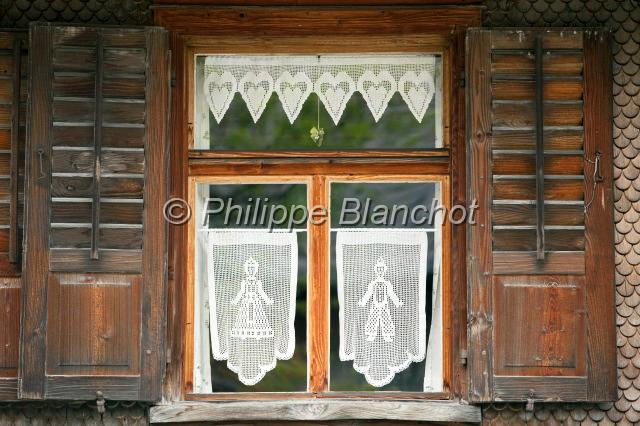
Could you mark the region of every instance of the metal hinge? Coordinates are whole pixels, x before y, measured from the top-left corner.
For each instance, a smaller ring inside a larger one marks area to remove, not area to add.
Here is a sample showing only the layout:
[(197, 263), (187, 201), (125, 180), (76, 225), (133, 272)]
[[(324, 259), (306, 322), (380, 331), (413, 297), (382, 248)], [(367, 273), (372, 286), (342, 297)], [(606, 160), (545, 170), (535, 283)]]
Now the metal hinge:
[(175, 87), (177, 82), (177, 78), (175, 73), (172, 73), (171, 78), (171, 87)]
[(96, 395), (96, 406), (98, 413), (102, 415), (106, 412), (106, 401), (104, 397), (103, 392), (97, 390)]
[(462, 88), (466, 87), (466, 77), (464, 72), (461, 72), (459, 78), (458, 83), (459, 81), (459, 87), (463, 87)]

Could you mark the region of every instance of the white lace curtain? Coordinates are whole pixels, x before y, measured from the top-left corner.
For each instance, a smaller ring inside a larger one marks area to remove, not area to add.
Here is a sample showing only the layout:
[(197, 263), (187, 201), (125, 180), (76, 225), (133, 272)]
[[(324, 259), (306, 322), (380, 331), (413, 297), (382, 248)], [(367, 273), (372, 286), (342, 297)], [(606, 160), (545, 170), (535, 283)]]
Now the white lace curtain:
[(239, 380), (246, 385), (253, 385), (259, 382), (267, 372), (275, 368), (277, 360), (291, 359), (295, 346), (295, 335), (294, 328), (298, 254), (296, 233), (254, 230), (210, 230), (207, 234), (208, 297), (212, 351), (215, 360), (227, 360), (228, 368), (238, 374)]
[(394, 94), (398, 92), (417, 121), (422, 121), (436, 91), (434, 79), (435, 59), (434, 55), (369, 55), (351, 56), (339, 55), (317, 56), (287, 55), (255, 56), (211, 55), (206, 57), (204, 69), (204, 94), (210, 109), (218, 123), (223, 119), (236, 93), (241, 95), (255, 123), (259, 120), (273, 92), (277, 94), (284, 110), (291, 123), (295, 121), (304, 103), (312, 93), (316, 93), (335, 124), (339, 122), (347, 103), (356, 91), (362, 95), (376, 122), (381, 118)]
[(389, 384), (396, 374), (404, 370), (413, 362), (424, 361), (426, 346), (426, 288), (428, 237), (424, 230), (355, 229), (337, 231), (336, 236), (336, 260), (339, 302), (340, 334), (339, 356), (342, 361), (352, 360), (354, 369), (365, 376), (367, 382), (373, 386), (380, 387)]

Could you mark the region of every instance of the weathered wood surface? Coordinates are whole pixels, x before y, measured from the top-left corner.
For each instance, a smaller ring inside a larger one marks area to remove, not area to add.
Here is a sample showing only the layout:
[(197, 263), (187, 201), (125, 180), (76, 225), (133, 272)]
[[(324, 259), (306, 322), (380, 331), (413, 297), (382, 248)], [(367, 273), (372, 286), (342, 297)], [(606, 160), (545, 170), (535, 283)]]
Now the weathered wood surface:
[[(33, 119), (29, 169), (29, 233), (30, 252), (25, 262), (31, 282), (23, 299), (24, 317), (23, 340), (38, 346), (25, 347), (22, 354), (23, 394), (30, 399), (94, 399), (97, 391), (102, 391), (107, 399), (159, 400), (165, 353), (163, 349), (166, 270), (166, 226), (162, 213), (167, 187), (167, 110), (169, 81), (166, 31), (159, 28), (134, 29), (57, 26), (43, 24), (32, 27), (32, 41), (37, 44), (34, 78), (31, 82)], [(136, 274), (126, 284), (109, 279), (114, 274)], [(88, 61), (82, 65), (74, 65), (71, 52), (78, 50)], [(135, 85), (119, 85), (125, 80)]]
[(215, 421), (227, 422), (234, 421), (313, 421), (346, 420), (395, 420), (441, 422), (458, 422), (479, 423), (481, 419), (480, 407), (462, 404), (456, 401), (387, 401), (343, 399), (327, 400), (310, 399), (302, 400), (227, 402), (176, 403), (172, 405), (161, 405), (150, 408), (150, 423), (157, 423)]

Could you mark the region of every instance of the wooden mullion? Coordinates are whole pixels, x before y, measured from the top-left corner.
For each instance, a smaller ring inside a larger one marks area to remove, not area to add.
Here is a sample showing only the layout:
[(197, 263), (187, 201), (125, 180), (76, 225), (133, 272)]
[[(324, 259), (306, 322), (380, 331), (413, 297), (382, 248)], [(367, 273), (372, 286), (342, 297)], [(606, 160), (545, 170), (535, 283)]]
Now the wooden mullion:
[[(308, 267), (311, 272), (310, 279), (311, 287), (308, 297), (308, 331), (307, 335), (308, 349), (308, 391), (314, 393), (320, 393), (328, 390), (329, 374), (329, 264), (330, 218), (317, 225), (309, 224), (310, 233), (309, 254), (309, 263)], [(312, 178), (309, 208), (319, 205), (329, 207), (329, 185), (326, 176), (317, 175)]]
[(543, 38), (542, 34), (538, 33), (536, 36), (535, 47), (535, 99), (536, 121), (536, 236), (537, 258), (539, 261), (544, 260), (545, 254), (544, 219), (544, 99)]
[(103, 69), (104, 55), (104, 44), (102, 32), (98, 32), (96, 44), (95, 97), (94, 136), (94, 165), (93, 188), (92, 213), (91, 247), (90, 258), (93, 260), (99, 260), (99, 254), (98, 247), (99, 241), (100, 211), (100, 197), (101, 165), (100, 158), (102, 141), (103, 95), (102, 90), (104, 73)]
[(21, 80), (21, 59), (22, 39), (15, 35), (13, 46), (12, 93), (11, 122), (11, 142), (10, 177), (10, 203), (9, 207), (10, 211), (9, 215), (10, 225), (9, 250), (9, 262), (14, 263), (18, 263), (18, 204), (19, 154), (19, 123)]

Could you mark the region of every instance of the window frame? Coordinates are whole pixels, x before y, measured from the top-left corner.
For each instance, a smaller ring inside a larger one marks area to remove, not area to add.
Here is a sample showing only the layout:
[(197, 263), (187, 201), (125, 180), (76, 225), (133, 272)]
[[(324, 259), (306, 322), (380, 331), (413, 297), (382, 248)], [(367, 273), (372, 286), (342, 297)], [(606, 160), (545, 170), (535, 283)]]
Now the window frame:
[[(464, 69), (464, 35), (466, 27), (480, 24), (480, 8), (436, 8), (428, 7), (406, 8), (267, 8), (247, 9), (233, 8), (183, 9), (159, 8), (156, 12), (156, 22), (172, 30), (172, 47), (176, 82), (173, 94), (174, 145), (172, 175), (173, 195), (188, 195), (192, 177), (214, 174), (220, 176), (262, 174), (270, 177), (302, 173), (343, 177), (355, 174), (438, 175), (448, 180), (449, 205), (466, 204), (464, 136), (464, 89), (462, 84)], [(363, 52), (434, 53), (442, 55), (443, 83), (443, 148), (419, 150), (325, 151), (214, 151), (192, 150), (194, 134), (194, 67), (196, 54), (343, 53)], [(182, 254), (171, 253), (170, 272), (172, 279), (169, 302), (174, 318), (169, 329), (172, 353), (180, 354), (180, 363), (169, 366), (169, 377), (165, 384), (166, 393), (172, 400), (253, 400), (322, 397), (417, 399), (452, 399), (466, 394), (466, 310), (465, 233), (463, 227), (450, 227), (449, 260), (442, 268), (450, 278), (448, 301), (443, 301), (443, 316), (450, 318), (443, 328), (446, 355), (443, 366), (445, 391), (441, 393), (405, 392), (325, 392), (326, 377), (310, 372), (313, 382), (321, 384), (300, 393), (217, 393), (213, 395), (192, 395), (191, 349), (188, 342), (192, 327), (187, 294), (189, 267)], [(171, 228), (172, 247), (188, 249), (188, 226)], [(282, 22), (290, 19), (291, 25), (279, 27), (262, 19), (275, 11)], [(311, 13), (317, 19), (313, 28), (293, 22), (306, 22)], [(354, 26), (353, 32), (341, 24), (341, 19), (348, 19)], [(328, 367), (328, 351), (325, 356)]]

